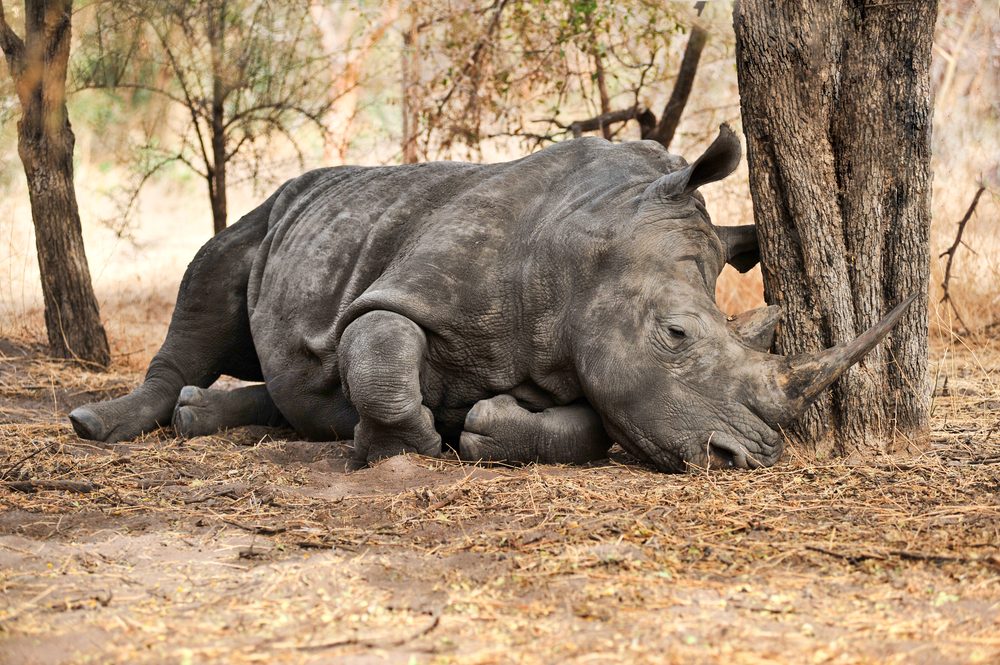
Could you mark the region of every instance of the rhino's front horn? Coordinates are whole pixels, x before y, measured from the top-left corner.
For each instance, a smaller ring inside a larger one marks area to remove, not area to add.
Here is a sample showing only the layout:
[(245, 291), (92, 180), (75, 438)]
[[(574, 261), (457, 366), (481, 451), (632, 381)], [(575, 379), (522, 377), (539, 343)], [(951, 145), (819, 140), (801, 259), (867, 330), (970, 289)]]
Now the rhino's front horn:
[(856, 363), (882, 340), (900, 320), (906, 309), (916, 298), (916, 293), (907, 298), (898, 305), (876, 325), (849, 343), (839, 345), (820, 352), (799, 355), (787, 358), (787, 367), (780, 378), (781, 383), (788, 400), (789, 411), (794, 415), (800, 414), (811, 402), (815, 397), (840, 377), (843, 372)]

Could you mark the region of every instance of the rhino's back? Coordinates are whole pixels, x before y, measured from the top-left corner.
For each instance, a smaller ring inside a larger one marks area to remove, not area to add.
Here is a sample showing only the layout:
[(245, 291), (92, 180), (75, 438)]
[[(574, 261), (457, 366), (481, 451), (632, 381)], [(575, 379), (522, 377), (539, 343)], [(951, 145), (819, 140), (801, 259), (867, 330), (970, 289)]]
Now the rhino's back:
[(454, 163), (441, 163), (406, 167), (339, 167), (311, 172), (287, 184), (272, 211), (268, 232), (255, 261), (250, 281), (248, 301), (252, 318), (262, 330), (270, 324), (284, 325), (286, 321), (296, 327), (310, 329), (322, 319), (327, 326), (330, 316), (339, 313), (343, 302), (348, 302), (365, 290), (392, 259), (423, 217), (435, 207), (435, 200), (451, 198), (480, 166)]
[[(685, 165), (682, 159), (666, 152), (657, 142), (645, 141), (617, 145), (595, 137), (561, 143), (516, 161), (477, 167), (467, 172), (455, 172), (455, 185), (445, 195), (432, 198), (432, 205), (417, 209), (404, 197), (394, 203), (417, 214), (411, 225), (397, 227), (402, 233), (366, 288), (352, 296), (337, 327), (339, 333), (354, 318), (374, 309), (387, 309), (406, 315), (424, 327), (438, 333), (466, 334), (477, 321), (504, 335), (512, 328), (529, 324), (508, 310), (529, 291), (540, 289), (539, 272), (570, 273), (586, 270), (587, 248), (595, 237), (612, 237), (628, 225), (642, 191), (659, 176)], [(548, 291), (539, 297), (559, 297)], [(454, 324), (465, 324), (465, 329), (454, 329)]]

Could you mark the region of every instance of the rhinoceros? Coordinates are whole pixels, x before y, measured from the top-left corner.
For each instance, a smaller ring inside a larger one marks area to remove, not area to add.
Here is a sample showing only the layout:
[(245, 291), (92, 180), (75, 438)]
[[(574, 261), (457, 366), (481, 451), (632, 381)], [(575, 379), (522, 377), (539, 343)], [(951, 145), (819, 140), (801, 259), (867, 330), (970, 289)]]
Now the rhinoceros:
[[(79, 437), (105, 441), (123, 440), (171, 423), (180, 436), (205, 435), (227, 427), (255, 424), (290, 426), (306, 439), (354, 441), (351, 469), (406, 451), (438, 456), (446, 442), (465, 460), (578, 463), (605, 457), (612, 442), (664, 471), (723, 466), (750, 468), (773, 465), (783, 450), (777, 427), (799, 416), (811, 401), (890, 332), (908, 300), (851, 343), (792, 358), (768, 353), (780, 315), (775, 305), (729, 319), (715, 303), (716, 280), (726, 261), (745, 272), (759, 260), (754, 226), (713, 226), (698, 188), (732, 174), (742, 157), (738, 138), (724, 125), (710, 147), (690, 164), (651, 141), (614, 144), (595, 137), (565, 141), (513, 162), (490, 164), (444, 162), (382, 167), (340, 167), (315, 170), (285, 183), (267, 201), (204, 245), (186, 270), (165, 341), (139, 387), (125, 397), (78, 407), (68, 415)], [(221, 374), (260, 384), (227, 391), (208, 388)]]

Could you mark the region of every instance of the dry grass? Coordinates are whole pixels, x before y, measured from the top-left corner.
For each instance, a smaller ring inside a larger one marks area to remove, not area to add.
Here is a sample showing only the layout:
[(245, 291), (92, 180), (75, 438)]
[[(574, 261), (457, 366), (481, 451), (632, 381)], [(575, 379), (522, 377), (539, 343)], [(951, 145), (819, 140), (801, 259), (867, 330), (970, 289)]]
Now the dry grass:
[(969, 349), (958, 343), (938, 349), (939, 389), (935, 399), (933, 448), (915, 458), (882, 458), (865, 465), (811, 463), (792, 455), (775, 469), (746, 473), (661, 475), (618, 455), (606, 466), (483, 468), (407, 455), (355, 474), (343, 474), (343, 446), (283, 440), (288, 433), (249, 428), (183, 442), (164, 430), (127, 444), (107, 445), (79, 441), (62, 420), (69, 405), (129, 388), (138, 374), (89, 375), (7, 345), (0, 369), (0, 614), (0, 661), (7, 662), (412, 662), (994, 662), (1000, 655), (1000, 404), (998, 344)]

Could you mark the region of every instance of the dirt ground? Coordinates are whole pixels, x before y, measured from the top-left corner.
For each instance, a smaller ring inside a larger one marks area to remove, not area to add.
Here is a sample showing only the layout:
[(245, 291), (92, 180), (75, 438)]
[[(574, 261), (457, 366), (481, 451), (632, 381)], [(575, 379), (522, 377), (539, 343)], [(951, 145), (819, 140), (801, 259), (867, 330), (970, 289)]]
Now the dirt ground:
[(75, 438), (64, 416), (73, 405), (126, 392), (140, 374), (91, 374), (47, 359), (28, 345), (0, 342), (0, 663), (287, 663), (716, 662), (737, 663), (1000, 662), (1000, 344), (971, 349), (959, 343), (937, 349), (933, 446), (917, 457), (811, 464), (791, 451), (776, 468), (761, 471), (678, 475), (659, 474), (617, 454), (607, 463), (586, 467), (485, 468), (407, 455), (358, 473), (343, 473), (344, 445), (298, 442), (290, 432), (250, 427), (182, 442), (166, 429), (126, 444), (98, 445)]

